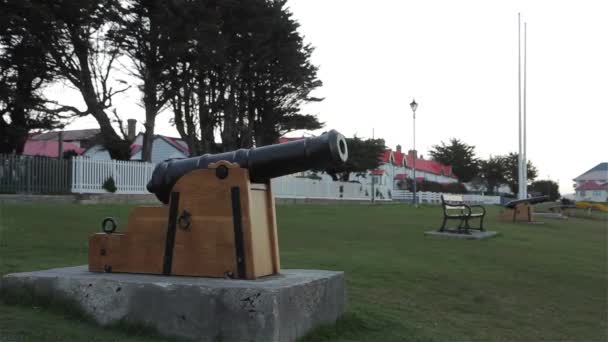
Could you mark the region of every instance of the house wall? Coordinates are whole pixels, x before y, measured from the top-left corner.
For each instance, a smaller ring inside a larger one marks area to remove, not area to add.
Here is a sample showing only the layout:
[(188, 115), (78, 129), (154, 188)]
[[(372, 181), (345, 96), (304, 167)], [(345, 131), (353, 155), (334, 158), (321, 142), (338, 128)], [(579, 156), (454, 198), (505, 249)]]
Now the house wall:
[[(413, 170), (409, 168), (401, 166), (397, 166), (389, 163), (384, 163), (377, 168), (380, 170), (384, 170), (384, 174), (380, 176), (376, 176), (377, 182), (376, 184), (388, 186), (391, 189), (398, 189), (397, 183), (400, 181), (395, 180), (395, 176), (401, 174), (406, 174), (411, 177)], [(458, 182), (458, 179), (441, 175), (437, 175), (433, 173), (417, 170), (416, 171), (416, 178), (421, 177), (429, 181), (440, 183), (454, 183)], [(355, 177), (354, 179), (358, 181), (362, 184), (367, 184), (371, 183), (371, 174), (369, 174), (365, 177)]]
[(608, 197), (608, 191), (604, 190), (578, 190), (575, 194), (575, 200), (578, 201), (585, 201), (602, 202), (606, 202)]
[(95, 145), (83, 153), (82, 156), (90, 158), (96, 160), (111, 160), (111, 158), (109, 152), (103, 149), (104, 148), (100, 145)]
[(133, 144), (139, 145), (143, 145), (143, 134), (139, 133), (141, 134), (138, 134), (133, 142)]
[[(186, 155), (161, 138), (156, 138), (153, 143), (151, 162), (157, 164), (165, 160), (175, 158), (183, 158), (187, 157)], [(96, 145), (87, 150), (82, 156), (97, 160), (111, 160), (110, 154), (100, 145)], [(131, 160), (141, 160), (141, 149), (131, 157)]]
[[(183, 158), (187, 157), (185, 154), (178, 150), (174, 147), (161, 138), (156, 138), (153, 142), (153, 146), (152, 150), (151, 161), (152, 163), (157, 164), (168, 159), (177, 158)], [(131, 158), (131, 160), (141, 160), (141, 150), (134, 154)]]

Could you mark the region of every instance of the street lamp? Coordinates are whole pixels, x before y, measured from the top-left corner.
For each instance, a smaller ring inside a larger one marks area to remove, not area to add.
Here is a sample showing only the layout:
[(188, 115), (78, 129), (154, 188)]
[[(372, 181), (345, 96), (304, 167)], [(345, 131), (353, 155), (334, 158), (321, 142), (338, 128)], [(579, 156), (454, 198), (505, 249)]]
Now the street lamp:
[(416, 161), (417, 157), (416, 146), (415, 141), (416, 143), (415, 134), (415, 127), (416, 110), (418, 106), (414, 98), (411, 104), (410, 102), (410, 105), (413, 112), (413, 152), (414, 150), (413, 157), (413, 205), (417, 208), (416, 186)]

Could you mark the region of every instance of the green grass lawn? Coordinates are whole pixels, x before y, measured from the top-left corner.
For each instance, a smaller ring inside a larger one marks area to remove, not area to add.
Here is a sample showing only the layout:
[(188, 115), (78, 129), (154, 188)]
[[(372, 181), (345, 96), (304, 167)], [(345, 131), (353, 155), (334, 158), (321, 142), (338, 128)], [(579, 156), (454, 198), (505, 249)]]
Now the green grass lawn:
[[(403, 205), (293, 205), (278, 207), (278, 217), (282, 266), (286, 268), (312, 268), (346, 271), (349, 304), (347, 314), (337, 325), (323, 328), (309, 336), (306, 341), (607, 341), (607, 221), (572, 218), (567, 220), (544, 219), (545, 225), (529, 225), (498, 222), (494, 219), (499, 208), (489, 208), (487, 228), (501, 232), (502, 236), (482, 241), (465, 241), (423, 236), (424, 231), (438, 226), (441, 216), (440, 207), (430, 206), (416, 209)], [(82, 264), (86, 263), (88, 235), (99, 230), (100, 220), (112, 215), (125, 225), (130, 206), (116, 205), (38, 205), (2, 205), (0, 215), (0, 274)], [(135, 329), (97, 327), (83, 318), (66, 312), (29, 305), (8, 305), (6, 297), (0, 304), (0, 341), (159, 341), (163, 339)]]

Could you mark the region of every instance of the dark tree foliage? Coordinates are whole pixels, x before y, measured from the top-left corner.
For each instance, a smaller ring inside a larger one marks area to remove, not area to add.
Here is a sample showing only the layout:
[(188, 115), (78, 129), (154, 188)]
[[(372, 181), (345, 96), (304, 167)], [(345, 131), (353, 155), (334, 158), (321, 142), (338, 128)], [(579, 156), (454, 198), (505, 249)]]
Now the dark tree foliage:
[[(506, 156), (502, 158), (505, 167), (505, 171), (504, 175), (505, 181), (509, 186), (512, 192), (516, 194), (518, 190), (519, 181), (518, 176), (518, 153), (511, 152)], [(531, 161), (527, 161), (527, 175), (528, 181), (534, 181), (538, 175), (538, 171)]]
[(475, 147), (467, 144), (453, 137), (448, 146), (442, 140), (441, 145), (434, 145), (429, 152), (432, 158), (432, 159), (445, 165), (451, 165), (454, 173), (458, 177), (461, 182), (470, 182), (479, 172), (479, 162), (475, 157)]
[(111, 124), (118, 123), (122, 136), (126, 136), (122, 122), (114, 110), (114, 120), (107, 111), (112, 107), (112, 99), (116, 94), (125, 91), (128, 87), (113, 88), (112, 75), (119, 50), (106, 39), (106, 34), (111, 28), (111, 23), (116, 21), (116, 9), (120, 0), (8, 0), (7, 11), (19, 17), (24, 26), (31, 30), (48, 58), (59, 79), (66, 81), (80, 92), (86, 106), (83, 111), (71, 106), (57, 106), (55, 112), (69, 111), (78, 116), (92, 115), (99, 124), (104, 146), (113, 159), (129, 159), (129, 142), (119, 136)]
[(497, 191), (497, 187), (501, 184), (506, 183), (506, 165), (504, 162), (504, 157), (500, 156), (490, 156), (489, 160), (481, 160), (479, 164), (480, 166), (480, 174), (482, 179), (485, 183), (488, 193), (494, 193)]
[(549, 196), (549, 201), (555, 201), (561, 197), (559, 190), (559, 186), (556, 182), (549, 180), (540, 180), (538, 181), (534, 181), (528, 188), (528, 192), (537, 196)]
[(364, 140), (356, 137), (351, 138), (347, 138), (348, 152), (348, 161), (341, 167), (324, 170), (336, 181), (349, 181), (352, 173), (363, 175), (368, 171), (378, 168), (381, 163), (380, 157), (386, 147), (383, 139), (370, 139)]
[(176, 67), (178, 57), (185, 52), (185, 43), (174, 37), (186, 28), (180, 16), (181, 11), (176, 11), (177, 4), (175, 0), (127, 0), (121, 2), (120, 14), (117, 18), (117, 26), (110, 32), (109, 37), (112, 41), (132, 62), (132, 69), (128, 71), (141, 81), (140, 90), (143, 96), (143, 105), (145, 112), (145, 129), (142, 147), (142, 160), (151, 161), (152, 143), (154, 137), (155, 121), (157, 115), (174, 95), (175, 91), (171, 84), (171, 70)]
[[(303, 39), (297, 31), (298, 25), (285, 8), (286, 0), (253, 0), (244, 2), (233, 0), (213, 0), (209, 1), (183, 1), (181, 5), (184, 28), (175, 33), (173, 41), (184, 43), (186, 51), (172, 68), (171, 79), (176, 92), (171, 100), (176, 128), (188, 144), (193, 154), (233, 150), (242, 147), (261, 146), (275, 143), (282, 134), (301, 129), (313, 130), (323, 127), (315, 116), (300, 114), (301, 103), (321, 100), (310, 96), (310, 92), (322, 84), (316, 77), (317, 68), (310, 63), (312, 47), (303, 43)], [(221, 144), (216, 144), (216, 136), (221, 137)]]
[(45, 55), (43, 48), (36, 38), (34, 30), (23, 23), (22, 19), (11, 9), (10, 2), (6, 1), (0, 1), (0, 153), (12, 153), (21, 154), (30, 132), (38, 130), (60, 127), (62, 117), (59, 113), (46, 111), (47, 100), (42, 94), (42, 90), (53, 79), (53, 69)]

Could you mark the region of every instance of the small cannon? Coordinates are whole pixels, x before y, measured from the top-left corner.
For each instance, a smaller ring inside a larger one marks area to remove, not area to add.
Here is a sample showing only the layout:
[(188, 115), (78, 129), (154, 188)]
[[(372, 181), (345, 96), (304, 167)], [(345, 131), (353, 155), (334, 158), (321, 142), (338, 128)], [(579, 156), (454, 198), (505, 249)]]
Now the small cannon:
[(550, 198), (547, 196), (539, 196), (524, 199), (516, 200), (511, 201), (505, 204), (505, 208), (503, 210), (499, 215), (498, 218), (502, 220), (506, 220), (515, 222), (517, 221), (530, 223), (534, 223), (533, 218), (533, 205), (547, 201)]
[(279, 273), (280, 265), (274, 200), (270, 179), (311, 169), (321, 169), (340, 165), (348, 159), (348, 151), (345, 137), (333, 130), (319, 136), (280, 144), (217, 154), (208, 154), (198, 157), (165, 161), (156, 167), (146, 188), (167, 206), (151, 207), (137, 207), (131, 212), (125, 233), (116, 233), (116, 222), (109, 217), (101, 224), (104, 232), (93, 235), (89, 241), (89, 270), (93, 272), (116, 272), (251, 279)]

